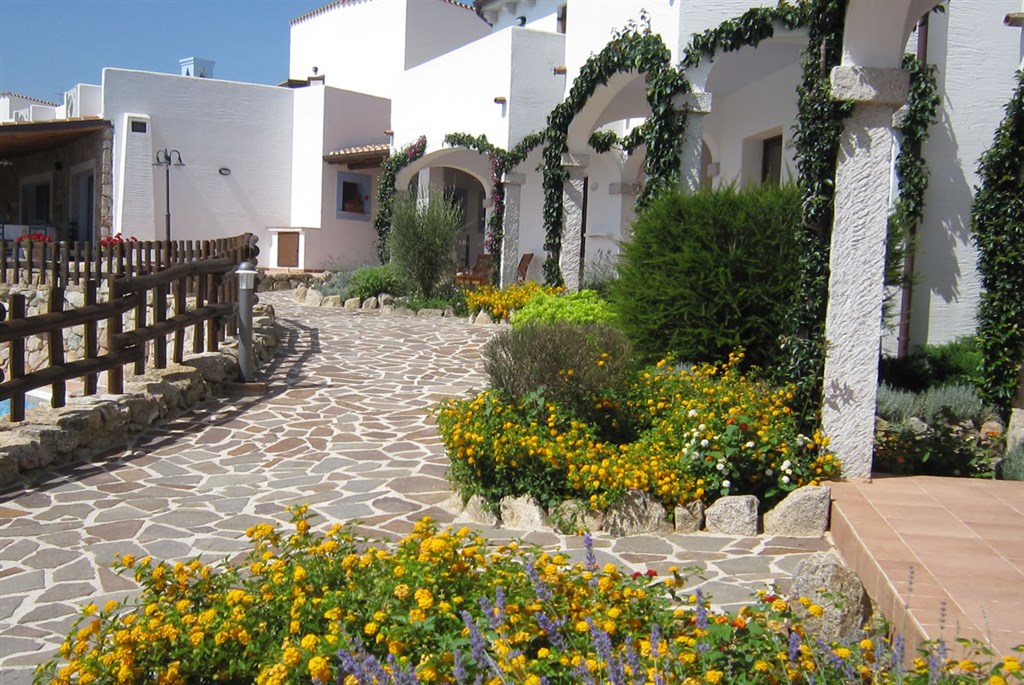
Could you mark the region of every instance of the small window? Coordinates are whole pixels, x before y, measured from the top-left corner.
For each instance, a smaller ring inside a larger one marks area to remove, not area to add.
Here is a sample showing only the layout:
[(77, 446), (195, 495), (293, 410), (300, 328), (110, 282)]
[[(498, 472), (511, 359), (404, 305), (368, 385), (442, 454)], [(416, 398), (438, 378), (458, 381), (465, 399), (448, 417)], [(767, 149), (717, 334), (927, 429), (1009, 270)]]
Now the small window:
[(147, 122), (143, 121), (131, 121), (131, 133), (147, 133)]
[(761, 180), (763, 184), (779, 185), (781, 181), (781, 173), (783, 153), (783, 143), (782, 136), (781, 135), (766, 139), (762, 142), (762, 169)]
[(556, 28), (557, 33), (562, 34), (566, 34), (567, 5), (561, 5), (558, 10)]
[(371, 189), (371, 177), (366, 175), (342, 172), (338, 172), (337, 185), (337, 218), (346, 219), (369, 220), (371, 209), (370, 195)]

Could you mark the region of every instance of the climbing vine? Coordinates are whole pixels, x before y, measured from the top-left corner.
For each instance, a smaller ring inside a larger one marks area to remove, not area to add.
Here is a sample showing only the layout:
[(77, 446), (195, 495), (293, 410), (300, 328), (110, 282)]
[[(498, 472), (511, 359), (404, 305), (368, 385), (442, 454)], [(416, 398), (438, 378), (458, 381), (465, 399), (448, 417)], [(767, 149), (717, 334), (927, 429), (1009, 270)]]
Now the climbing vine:
[(923, 145), (927, 140), (929, 127), (937, 121), (937, 113), (941, 100), (938, 94), (935, 66), (922, 65), (914, 54), (906, 54), (903, 60), (903, 66), (910, 76), (910, 88), (901, 127), (903, 137), (894, 163), (897, 174), (898, 191), (893, 214), (890, 220), (886, 272), (886, 285), (904, 285), (903, 260), (907, 252), (914, 250), (912, 229), (923, 217), (925, 192), (928, 185), (927, 165), (922, 153)]
[(426, 148), (426, 136), (420, 136), (418, 140), (405, 146), (398, 151), (390, 155), (383, 161), (377, 187), (377, 213), (374, 219), (373, 224), (378, 236), (377, 248), (378, 258), (382, 264), (387, 263), (389, 255), (387, 241), (391, 226), (393, 200), (396, 193), (396, 176), (401, 169), (419, 159), (424, 155)]
[(476, 137), (466, 133), (452, 133), (445, 136), (444, 143), (454, 147), (461, 147), (473, 150), (488, 157), (491, 170), (491, 181), (490, 198), (492, 205), (492, 211), (488, 223), (489, 253), (498, 255), (499, 259), (492, 259), (491, 274), (492, 282), (500, 282), (501, 254), (504, 235), (505, 175), (525, 160), (529, 153), (544, 141), (544, 132), (537, 132), (527, 136), (509, 151), (490, 143), (485, 135)]
[(684, 69), (696, 67), (706, 58), (713, 59), (717, 51), (728, 52), (734, 51), (747, 47), (756, 47), (761, 41), (773, 36), (778, 23), (790, 30), (804, 26), (804, 13), (801, 6), (797, 7), (783, 2), (774, 7), (756, 7), (750, 9), (737, 18), (723, 22), (719, 26), (693, 36), (684, 53), (679, 68)]
[(981, 392), (983, 399), (1001, 409), (1005, 419), (1017, 395), (1017, 404), (1024, 400), (1024, 391), (1021, 387), (1021, 370), (1024, 363), (1024, 265), (1024, 69), (1016, 72), (1016, 89), (1006, 108), (1006, 114), (995, 134), (992, 146), (982, 155), (978, 168), (981, 184), (977, 189), (972, 208), (972, 229), (974, 242), (979, 252), (978, 265), (984, 290), (978, 310), (978, 336), (982, 347)]
[(802, 24), (810, 36), (801, 56), (802, 79), (797, 89), (798, 115), (793, 137), (796, 162), (804, 206), (800, 237), (799, 292), (789, 316), (784, 346), (788, 353), (788, 367), (781, 372), (781, 379), (795, 383), (805, 423), (810, 424), (817, 408), (821, 406), (825, 353), (825, 317), (828, 297), (829, 257), (834, 206), (835, 177), (842, 123), (852, 110), (852, 103), (834, 101), (829, 78), (831, 70), (840, 63), (847, 0), (815, 0), (801, 3)]
[[(689, 92), (689, 85), (683, 74), (670, 66), (671, 54), (659, 35), (651, 33), (646, 15), (642, 13), (640, 24), (631, 23), (597, 54), (591, 57), (583, 66), (566, 99), (557, 105), (548, 116), (546, 142), (543, 152), (543, 174), (545, 249), (547, 256), (543, 266), (546, 281), (554, 286), (562, 283), (559, 261), (562, 235), (562, 194), (568, 174), (562, 164), (562, 156), (567, 150), (566, 142), (570, 125), (598, 88), (617, 73), (634, 71), (644, 75), (647, 86), (647, 99), (653, 113), (628, 144), (630, 148), (638, 146), (641, 137), (647, 147), (645, 185), (637, 199), (638, 206), (642, 206), (661, 189), (675, 185), (679, 179), (678, 156), (686, 116), (672, 105), (674, 95)], [(599, 136), (595, 141), (600, 145), (608, 144), (608, 150), (619, 137)]]

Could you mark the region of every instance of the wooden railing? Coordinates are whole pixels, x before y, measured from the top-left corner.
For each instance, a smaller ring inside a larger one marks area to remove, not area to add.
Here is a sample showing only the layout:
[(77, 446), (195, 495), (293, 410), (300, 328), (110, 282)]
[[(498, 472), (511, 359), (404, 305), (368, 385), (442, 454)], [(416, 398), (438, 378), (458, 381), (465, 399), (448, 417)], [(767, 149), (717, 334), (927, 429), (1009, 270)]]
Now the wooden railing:
[[(25, 393), (51, 385), (51, 406), (60, 407), (66, 404), (66, 382), (84, 378), (84, 395), (97, 393), (99, 373), (107, 372), (107, 392), (118, 394), (124, 391), (124, 365), (134, 363), (136, 375), (145, 373), (148, 343), (152, 342), (154, 367), (166, 368), (168, 340), (173, 335), (171, 358), (180, 364), (184, 354), (186, 329), (192, 328), (192, 352), (216, 351), (221, 340), (236, 329), (237, 297), (234, 270), (242, 260), (255, 261), (258, 253), (255, 236), (248, 234), (218, 241), (125, 244), (93, 249), (88, 245), (61, 243), (48, 256), (69, 257), (40, 262), (39, 272), (49, 288), (48, 312), (27, 318), (25, 295), (12, 292), (7, 320), (0, 323), (0, 344), (9, 343), (9, 380), (0, 383), (0, 400), (11, 399), (10, 418), (16, 422), (25, 419)], [(48, 366), (26, 373), (26, 341), (35, 334), (48, 337)], [(83, 326), (83, 359), (69, 362), (65, 359), (64, 328)], [(84, 307), (64, 310), (67, 284), (79, 285), (84, 291)], [(99, 323), (106, 321), (106, 353), (100, 354)], [(98, 303), (99, 281), (108, 283), (108, 300)], [(29, 251), (25, 277), (33, 282), (32, 255)], [(134, 311), (131, 330), (124, 330), (125, 315)], [(8, 274), (4, 264), (5, 251), (0, 250), (0, 273)], [(22, 267), (20, 255), (14, 259), (14, 274)], [(168, 300), (173, 294), (173, 313), (169, 314)], [(6, 317), (0, 304), (0, 320)]]

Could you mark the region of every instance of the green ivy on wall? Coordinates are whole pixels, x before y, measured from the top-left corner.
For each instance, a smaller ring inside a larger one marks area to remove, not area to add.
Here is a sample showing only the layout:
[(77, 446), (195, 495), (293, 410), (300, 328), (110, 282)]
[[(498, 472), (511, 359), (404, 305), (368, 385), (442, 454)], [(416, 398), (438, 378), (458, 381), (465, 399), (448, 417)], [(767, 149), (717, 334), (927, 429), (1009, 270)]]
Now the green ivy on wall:
[[(611, 42), (584, 64), (566, 99), (557, 105), (548, 116), (548, 126), (543, 156), (543, 176), (545, 244), (547, 256), (543, 266), (546, 281), (552, 285), (562, 284), (563, 280), (559, 266), (562, 232), (562, 207), (564, 183), (568, 175), (562, 164), (562, 154), (568, 151), (566, 142), (570, 125), (599, 87), (607, 84), (609, 79), (617, 73), (636, 72), (644, 75), (647, 86), (647, 99), (653, 113), (641, 128), (642, 142), (647, 145), (646, 168), (646, 184), (636, 200), (641, 207), (661, 189), (674, 186), (679, 180), (679, 149), (685, 124), (685, 114), (673, 107), (672, 100), (675, 95), (689, 91), (689, 84), (684, 75), (671, 66), (671, 54), (659, 35), (651, 33), (645, 14), (641, 14), (641, 26), (632, 24), (615, 36)], [(609, 141), (609, 148), (618, 138), (600, 137), (596, 140)], [(635, 137), (630, 144), (634, 148), (640, 142)]]
[(467, 148), (488, 156), (491, 172), (491, 187), (489, 195), (492, 205), (491, 213), (488, 223), (488, 232), (489, 252), (494, 255), (498, 255), (498, 259), (491, 259), (492, 281), (496, 283), (500, 281), (502, 244), (504, 236), (505, 175), (525, 160), (530, 152), (544, 141), (544, 132), (529, 134), (511, 150), (506, 150), (490, 143), (484, 134), (476, 137), (466, 133), (452, 133), (445, 136), (444, 143), (451, 146)]
[(379, 261), (383, 264), (389, 260), (389, 254), (387, 242), (391, 226), (393, 200), (396, 193), (396, 176), (401, 169), (421, 158), (425, 154), (427, 140), (425, 136), (420, 136), (418, 140), (389, 155), (383, 162), (377, 188), (377, 213), (374, 218), (373, 225), (378, 235), (377, 252)]
[(852, 112), (852, 103), (833, 101), (830, 81), (831, 70), (840, 63), (847, 0), (815, 0), (801, 3), (802, 25), (808, 32), (808, 41), (801, 54), (802, 79), (797, 89), (798, 115), (793, 137), (799, 185), (804, 199), (803, 226), (800, 237), (803, 247), (798, 267), (800, 274), (799, 294), (788, 318), (789, 334), (785, 342), (789, 360), (779, 379), (794, 383), (802, 406), (800, 412), (811, 429), (811, 418), (821, 405), (825, 355), (825, 317), (828, 297), (829, 259), (834, 207), (835, 178), (839, 144), (844, 119)]
[(984, 400), (1000, 409), (1005, 418), (1014, 402), (1015, 394), (1018, 407), (1024, 400), (1024, 390), (1021, 386), (1021, 370), (1024, 363), (1024, 223), (1024, 69), (1016, 72), (1016, 89), (1006, 108), (1006, 114), (995, 134), (993, 144), (982, 156), (978, 166), (982, 186), (976, 189), (971, 218), (973, 238), (979, 254), (978, 265), (984, 289), (977, 315), (979, 340), (982, 348), (981, 393)]

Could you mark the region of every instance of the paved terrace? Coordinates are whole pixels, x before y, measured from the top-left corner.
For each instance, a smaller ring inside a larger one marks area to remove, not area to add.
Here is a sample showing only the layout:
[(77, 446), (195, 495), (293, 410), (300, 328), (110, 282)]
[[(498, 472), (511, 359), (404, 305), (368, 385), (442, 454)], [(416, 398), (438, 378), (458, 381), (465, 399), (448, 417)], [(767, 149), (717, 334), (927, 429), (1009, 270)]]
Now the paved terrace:
[[(445, 524), (454, 518), (443, 506), (452, 494), (444, 477), (447, 459), (427, 409), (445, 397), (464, 395), (483, 386), (479, 349), (499, 327), (472, 326), (456, 320), (412, 318), (297, 306), (280, 293), (260, 296), (275, 305), (288, 334), (270, 370), (271, 392), (267, 397), (212, 401), (170, 424), (150, 429), (127, 449), (115, 451), (94, 462), (43, 474), (32, 489), (0, 494), (0, 680), (6, 685), (30, 683), (32, 666), (52, 656), (82, 603), (130, 595), (135, 584), (109, 570), (116, 555), (129, 553), (179, 561), (199, 555), (211, 561), (245, 550), (244, 529), (269, 518), (285, 521), (285, 506), (308, 502), (325, 522), (359, 520), (362, 533), (392, 538), (406, 533), (425, 514)], [(793, 569), (809, 552), (829, 548), (826, 540), (751, 538), (699, 534), (617, 538), (594, 536), (600, 560), (614, 560), (627, 570), (654, 569), (664, 574), (670, 565), (701, 568), (698, 582), (719, 606), (732, 609), (748, 599), (752, 591), (774, 581), (785, 587)], [(482, 529), (496, 542), (514, 537), (580, 554), (581, 538), (548, 533)]]

